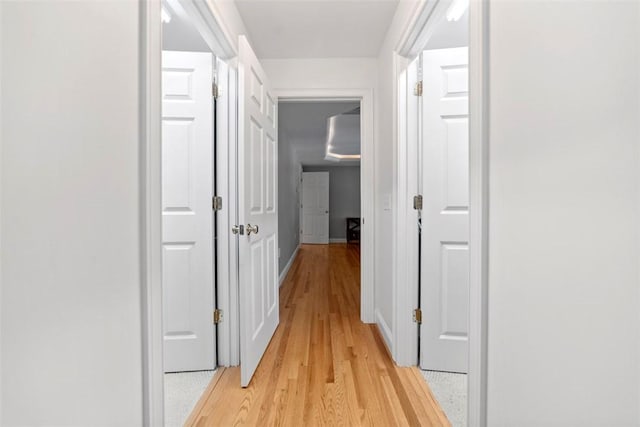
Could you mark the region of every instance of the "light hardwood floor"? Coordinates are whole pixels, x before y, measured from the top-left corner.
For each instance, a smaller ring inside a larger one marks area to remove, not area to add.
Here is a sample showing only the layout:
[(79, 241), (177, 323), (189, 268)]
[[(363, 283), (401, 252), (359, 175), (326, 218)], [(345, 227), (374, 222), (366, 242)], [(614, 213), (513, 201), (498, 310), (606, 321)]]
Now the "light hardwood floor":
[(187, 421), (186, 426), (230, 426), (241, 425), (260, 426), (283, 425), (289, 426), (334, 425), (394, 426), (399, 425), (451, 426), (417, 368), (402, 368), (395, 366), (375, 325), (364, 324), (360, 320), (359, 248), (355, 245), (303, 245), (280, 291), (280, 324), (248, 388), (240, 388), (240, 368), (223, 368), (214, 378)]

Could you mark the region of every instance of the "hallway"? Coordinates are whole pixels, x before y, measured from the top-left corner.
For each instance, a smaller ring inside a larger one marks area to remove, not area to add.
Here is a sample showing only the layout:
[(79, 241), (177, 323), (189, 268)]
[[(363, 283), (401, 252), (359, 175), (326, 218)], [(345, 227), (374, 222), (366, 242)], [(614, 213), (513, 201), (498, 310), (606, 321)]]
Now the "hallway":
[(417, 368), (400, 368), (395, 366), (375, 325), (362, 324), (359, 317), (360, 295), (359, 246), (338, 244), (334, 245), (302, 245), (294, 264), (280, 290), (280, 324), (248, 388), (240, 388), (240, 368), (221, 368), (187, 421), (187, 426), (274, 425), (304, 426), (313, 425), (375, 425), (384, 426), (405, 425), (450, 426)]

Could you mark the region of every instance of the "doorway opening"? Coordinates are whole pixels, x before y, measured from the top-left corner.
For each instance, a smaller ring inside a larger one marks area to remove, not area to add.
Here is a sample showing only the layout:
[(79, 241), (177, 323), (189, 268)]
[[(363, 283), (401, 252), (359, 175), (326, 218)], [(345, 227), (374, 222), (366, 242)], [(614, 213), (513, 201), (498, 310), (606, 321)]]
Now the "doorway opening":
[(222, 51), (210, 41), (204, 26), (196, 25), (202, 17), (191, 2), (163, 0), (159, 16), (162, 27), (160, 76), (161, 98), (161, 125), (160, 134), (161, 186), (160, 215), (161, 219), (162, 339), (163, 405), (164, 425), (178, 426), (183, 424), (214, 376), (220, 359), (225, 360), (229, 357), (219, 352), (218, 338), (225, 333), (217, 330), (220, 317), (220, 294), (226, 294), (216, 286), (226, 271), (221, 262), (229, 252), (223, 245), (225, 218), (219, 211), (227, 180), (220, 180), (218, 174), (223, 170), (225, 144), (217, 143), (227, 130), (226, 116), (229, 109), (225, 101), (218, 100), (218, 87), (229, 82), (228, 66), (216, 56)]
[(469, 128), (469, 74), (468, 69), (469, 24), (468, 11), (456, 11), (452, 5), (437, 23), (423, 50), (410, 67), (412, 72), (416, 68), (420, 91), (418, 98), (418, 194), (422, 196), (422, 205), (418, 210), (419, 234), (419, 308), (423, 315), (419, 330), (419, 365), (425, 378), (453, 426), (467, 426), (467, 383), (469, 344)]
[[(423, 8), (396, 58), (398, 65), (399, 150), (398, 169), (407, 171), (399, 175), (399, 200), (413, 200), (413, 205), (398, 205), (397, 233), (408, 237), (403, 243), (398, 240), (397, 280), (401, 289), (397, 294), (398, 313), (414, 310), (414, 322), (398, 317), (398, 343), (394, 355), (399, 363), (418, 365), (446, 414), (454, 426), (478, 425), (484, 423), (485, 405), (484, 361), (486, 346), (484, 331), (487, 322), (484, 318), (486, 286), (486, 150), (484, 137), (486, 106), (482, 104), (484, 90), (482, 53), (484, 44), (483, 5), (456, 0), (451, 2), (437, 2)], [(409, 305), (418, 300), (418, 307)]]
[[(305, 160), (305, 144), (300, 144), (299, 155), (304, 161), (298, 161), (298, 178), (302, 176), (305, 163), (309, 170), (318, 166), (328, 167), (339, 163), (347, 167), (358, 165), (357, 158), (350, 158), (353, 149), (360, 150), (359, 168), (360, 178), (360, 230), (350, 221), (353, 232), (359, 231), (359, 236), (353, 234), (353, 238), (359, 238), (360, 257), (360, 320), (365, 323), (375, 323), (376, 319), (374, 300), (374, 279), (373, 275), (374, 255), (374, 236), (375, 222), (373, 192), (374, 187), (373, 104), (373, 91), (368, 89), (282, 89), (277, 92), (279, 107), (295, 111), (297, 106), (322, 109), (331, 108), (317, 126), (325, 136), (319, 140), (316, 157), (322, 159), (333, 157), (334, 162), (321, 160)], [(341, 113), (351, 113), (345, 115), (353, 123), (359, 125), (359, 132), (354, 132), (359, 138), (359, 145), (353, 141), (349, 144), (344, 144), (332, 154), (327, 155), (327, 133), (330, 126), (327, 120), (332, 116), (341, 115)], [(302, 182), (297, 178), (298, 191), (295, 216), (302, 218), (303, 213), (299, 210)], [(341, 238), (338, 230), (335, 243), (347, 241), (347, 215), (344, 219), (345, 236)], [(335, 219), (334, 226), (337, 231), (341, 226), (342, 219)], [(283, 134), (279, 128), (279, 138), (286, 138), (286, 126)], [(387, 339), (390, 335), (389, 331), (382, 331)], [(298, 223), (296, 229), (299, 234), (302, 226)], [(336, 162), (336, 157), (342, 157), (340, 162)]]
[(310, 100), (302, 102), (279, 101), (279, 219), (280, 277), (282, 283), (301, 245), (308, 244), (341, 244), (360, 245), (361, 207), (361, 179), (360, 156), (361, 137), (359, 101), (336, 101)]

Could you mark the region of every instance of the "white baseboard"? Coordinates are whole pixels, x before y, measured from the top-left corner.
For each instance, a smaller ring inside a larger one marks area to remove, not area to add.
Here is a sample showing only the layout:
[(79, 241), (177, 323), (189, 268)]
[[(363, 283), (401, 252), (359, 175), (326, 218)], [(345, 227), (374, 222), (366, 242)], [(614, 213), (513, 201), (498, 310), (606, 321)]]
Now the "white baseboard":
[(289, 271), (297, 255), (300, 248), (299, 244), (294, 251), (288, 262), (285, 266), (279, 277), (279, 286), (281, 286)]
[(393, 344), (393, 338), (391, 330), (378, 309), (376, 309), (375, 312), (376, 324), (378, 328), (382, 335), (384, 341), (390, 354), (392, 354)]
[(346, 238), (330, 238), (329, 241), (329, 243), (345, 243), (347, 242)]

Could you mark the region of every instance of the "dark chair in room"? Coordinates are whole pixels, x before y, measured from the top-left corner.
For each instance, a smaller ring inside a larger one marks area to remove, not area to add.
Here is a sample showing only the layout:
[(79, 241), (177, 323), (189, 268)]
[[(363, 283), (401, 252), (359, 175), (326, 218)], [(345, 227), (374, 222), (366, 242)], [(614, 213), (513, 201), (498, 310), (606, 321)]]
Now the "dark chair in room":
[(356, 218), (350, 217), (352, 218), (346, 218), (346, 237), (347, 243), (360, 243), (360, 218)]

